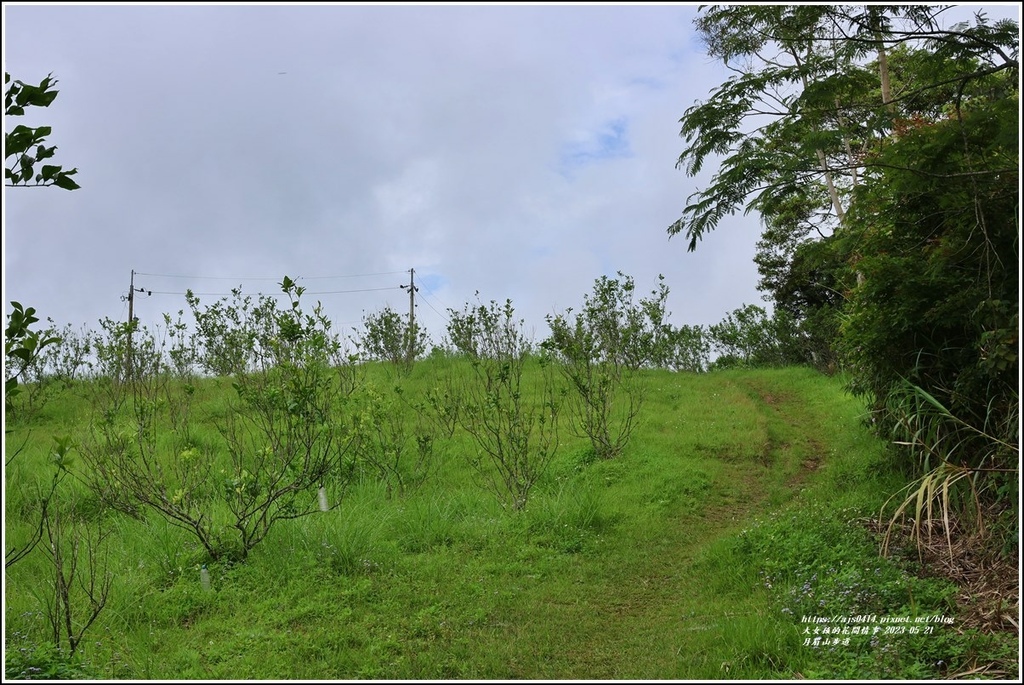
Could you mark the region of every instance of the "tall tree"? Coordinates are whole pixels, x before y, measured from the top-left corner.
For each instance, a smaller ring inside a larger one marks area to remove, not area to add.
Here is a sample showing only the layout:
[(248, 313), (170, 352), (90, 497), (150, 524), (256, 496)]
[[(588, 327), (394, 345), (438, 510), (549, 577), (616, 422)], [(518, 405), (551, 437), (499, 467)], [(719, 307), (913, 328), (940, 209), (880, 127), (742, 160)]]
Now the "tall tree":
[[(1017, 68), (1017, 28), (1015, 22), (990, 23), (979, 13), (973, 23), (941, 28), (939, 23), (946, 6), (770, 6), (748, 5), (705, 8), (694, 24), (710, 55), (721, 60), (735, 74), (712, 92), (708, 100), (689, 108), (680, 122), (687, 145), (676, 164), (694, 176), (713, 158), (721, 162), (709, 185), (690, 195), (681, 217), (668, 228), (669, 235), (685, 234), (690, 250), (725, 217), (740, 210), (759, 213), (765, 228), (755, 258), (761, 277), (760, 288), (772, 297), (776, 306), (794, 314), (819, 351), (831, 346), (838, 323), (820, 311), (807, 311), (807, 303), (818, 302), (832, 312), (857, 274), (836, 271), (843, 265), (809, 244), (829, 237), (843, 222), (853, 191), (864, 182), (868, 167), (882, 162), (871, 154), (889, 144), (916, 122), (946, 119), (960, 102), (984, 95), (993, 76)], [(834, 271), (827, 275), (819, 268), (827, 261)]]
[[(722, 161), (710, 184), (691, 195), (681, 217), (669, 227), (669, 235), (686, 234), (690, 250), (729, 213), (758, 211), (765, 226), (757, 257), (762, 289), (772, 293), (776, 306), (802, 319), (801, 324), (842, 354), (855, 389), (869, 398), (880, 427), (915, 449), (919, 473), (931, 472), (940, 462), (946, 473), (1015, 473), (1018, 454), (1019, 232), (1019, 27), (1015, 20), (988, 21), (980, 11), (971, 22), (942, 28), (943, 6), (747, 6), (706, 8), (695, 24), (709, 52), (735, 72), (707, 101), (689, 108), (680, 122), (687, 145), (678, 162), (692, 176), (714, 157)], [(1015, 483), (1002, 483), (1000, 493), (1015, 491)]]
[[(711, 92), (709, 99), (688, 109), (682, 118), (681, 136), (688, 142), (676, 165), (695, 176), (712, 156), (723, 158), (709, 186), (690, 195), (681, 217), (667, 228), (670, 235), (685, 234), (689, 251), (726, 216), (740, 210), (759, 212), (767, 225), (777, 221), (805, 233), (829, 234), (843, 218), (850, 193), (860, 181), (868, 151), (884, 143), (906, 121), (931, 113), (918, 108), (953, 89), (963, 94), (978, 79), (999, 71), (1017, 68), (1017, 23), (1004, 21), (989, 24), (980, 13), (974, 25), (959, 24), (945, 30), (938, 25), (944, 6), (747, 5), (706, 7), (694, 23), (709, 55), (722, 61), (735, 74)], [(890, 53), (897, 48), (932, 54), (928, 72), (917, 71), (918, 80), (894, 83)], [(937, 67), (952, 62), (962, 67), (956, 74)]]

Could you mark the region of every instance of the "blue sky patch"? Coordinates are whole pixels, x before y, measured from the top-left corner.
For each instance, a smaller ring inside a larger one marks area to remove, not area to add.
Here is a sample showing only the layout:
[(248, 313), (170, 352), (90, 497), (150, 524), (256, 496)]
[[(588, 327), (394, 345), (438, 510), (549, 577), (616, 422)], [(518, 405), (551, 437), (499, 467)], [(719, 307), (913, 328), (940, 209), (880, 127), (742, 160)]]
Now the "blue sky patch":
[(417, 286), (421, 288), (428, 294), (435, 292), (448, 283), (444, 277), (437, 274), (429, 273), (420, 274), (418, 271), (415, 276)]
[(569, 176), (578, 169), (603, 160), (628, 158), (633, 155), (628, 138), (628, 121), (624, 116), (607, 122), (599, 129), (591, 133), (589, 139), (567, 143), (563, 148), (559, 167), (563, 176)]

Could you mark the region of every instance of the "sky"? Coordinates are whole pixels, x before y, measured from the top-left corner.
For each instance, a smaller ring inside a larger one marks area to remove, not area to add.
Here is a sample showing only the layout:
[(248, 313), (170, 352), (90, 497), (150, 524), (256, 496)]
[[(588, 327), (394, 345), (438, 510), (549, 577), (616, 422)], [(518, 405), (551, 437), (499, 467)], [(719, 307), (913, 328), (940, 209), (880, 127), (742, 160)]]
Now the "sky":
[[(447, 309), (508, 298), (538, 341), (548, 334), (545, 316), (579, 308), (600, 276), (630, 275), (640, 296), (650, 292), (664, 274), (672, 324), (711, 325), (744, 304), (763, 305), (753, 258), (761, 226), (756, 214), (730, 216), (689, 253), (684, 235), (669, 239), (666, 228), (679, 217), (689, 195), (710, 181), (714, 164), (692, 179), (674, 165), (683, 149), (679, 118), (730, 74), (705, 55), (692, 27), (696, 4), (368, 5), (54, 5), (3, 3), (4, 68), (13, 78), (35, 84), (52, 72), (60, 93), (50, 107), (4, 123), (53, 126), (48, 143), (58, 147), (54, 163), (76, 169), (80, 189), (4, 188), (4, 301), (35, 307), (42, 319), (98, 331), (100, 319), (125, 320), (134, 270), (135, 314), (148, 327), (187, 307), (183, 293), (190, 288), (207, 305), (240, 287), (245, 294), (279, 293), (278, 282), (287, 275), (306, 288), (303, 302), (319, 301), (339, 332), (346, 333), (384, 306), (407, 314), (410, 268), (415, 272), (417, 320), (437, 343), (444, 335)], [(993, 16), (1020, 17), (1016, 4), (994, 8)]]

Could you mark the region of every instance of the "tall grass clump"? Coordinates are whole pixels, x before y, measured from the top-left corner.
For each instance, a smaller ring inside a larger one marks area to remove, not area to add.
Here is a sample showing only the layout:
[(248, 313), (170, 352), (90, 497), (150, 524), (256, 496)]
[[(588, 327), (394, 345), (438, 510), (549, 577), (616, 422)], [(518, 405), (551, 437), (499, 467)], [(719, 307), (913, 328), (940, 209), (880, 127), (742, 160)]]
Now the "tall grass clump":
[(909, 514), (911, 535), (920, 542), (937, 534), (944, 538), (950, 559), (953, 555), (953, 536), (986, 537), (986, 519), (992, 514), (994, 527), (1003, 538), (996, 546), (1004, 548), (1018, 539), (1015, 529), (1005, 524), (1015, 516), (1018, 497), (1019, 467), (1015, 466), (1019, 461), (1018, 407), (1014, 404), (1006, 415), (1000, 416), (993, 405), (982, 419), (968, 420), (955, 415), (935, 397), (919, 386), (905, 380), (901, 385), (892, 389), (887, 399), (886, 410), (891, 422), (891, 433), (894, 444), (906, 450), (922, 473), (894, 495), (882, 510), (882, 517), (888, 521), (883, 550), (887, 548), (892, 533)]

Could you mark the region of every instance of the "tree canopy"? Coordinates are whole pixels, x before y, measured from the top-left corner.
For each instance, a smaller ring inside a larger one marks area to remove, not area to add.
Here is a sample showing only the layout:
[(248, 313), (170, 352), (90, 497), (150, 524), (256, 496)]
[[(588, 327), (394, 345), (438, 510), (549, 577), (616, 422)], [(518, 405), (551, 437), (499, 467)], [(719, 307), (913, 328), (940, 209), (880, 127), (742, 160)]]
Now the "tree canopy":
[(704, 7), (695, 24), (709, 55), (722, 61), (735, 75), (713, 90), (707, 100), (688, 108), (681, 121), (686, 146), (676, 165), (692, 176), (698, 174), (711, 158), (722, 158), (710, 184), (689, 196), (681, 217), (668, 227), (669, 235), (685, 234), (690, 250), (727, 215), (740, 211), (757, 211), (768, 227), (783, 225), (795, 231), (828, 235), (844, 217), (853, 189), (863, 182), (866, 169), (883, 163), (869, 154), (885, 146), (909, 126), (949, 116), (978, 98), (990, 98), (996, 77), (1015, 82), (1020, 61), (1017, 23), (1006, 20), (991, 23), (979, 12), (972, 23), (939, 28), (944, 6), (749, 5)]

